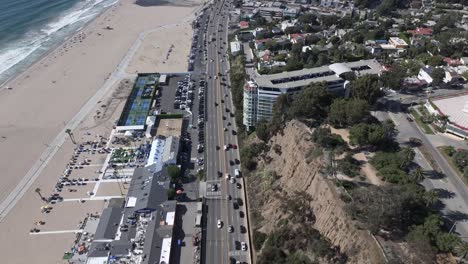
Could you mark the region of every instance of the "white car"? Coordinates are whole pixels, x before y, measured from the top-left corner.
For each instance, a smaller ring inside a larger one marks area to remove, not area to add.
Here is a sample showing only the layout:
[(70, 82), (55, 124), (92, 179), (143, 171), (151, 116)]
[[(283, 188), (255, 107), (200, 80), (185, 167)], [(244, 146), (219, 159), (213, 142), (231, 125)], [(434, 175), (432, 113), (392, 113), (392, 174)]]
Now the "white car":
[(228, 148), (228, 145), (224, 145), (224, 149), (225, 151), (228, 150), (229, 146)]
[(229, 179), (231, 178), (230, 174), (226, 173), (225, 175), (226, 179), (230, 180)]
[(241, 242), (241, 249), (242, 251), (246, 251), (247, 250), (247, 246), (245, 242)]
[(230, 181), (233, 185), (236, 181), (234, 177), (233, 176), (230, 180)]
[(222, 228), (222, 222), (219, 218), (217, 221), (217, 227), (218, 229)]

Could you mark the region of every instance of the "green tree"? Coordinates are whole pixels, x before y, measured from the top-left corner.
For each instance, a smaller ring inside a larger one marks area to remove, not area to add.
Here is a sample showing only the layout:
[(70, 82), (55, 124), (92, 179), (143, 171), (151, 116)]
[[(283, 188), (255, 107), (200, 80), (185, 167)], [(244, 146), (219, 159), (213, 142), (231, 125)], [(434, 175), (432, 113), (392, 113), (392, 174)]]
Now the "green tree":
[(465, 169), (468, 165), (468, 150), (461, 149), (457, 151), (456, 151), (452, 158), (456, 166), (462, 171), (466, 170)]
[(438, 194), (435, 190), (431, 190), (424, 193), (424, 198), (428, 207), (435, 205), (439, 200), (439, 198)]
[(167, 195), (169, 200), (174, 200), (176, 193), (175, 189), (171, 188), (169, 189), (167, 189), (166, 192)]
[(463, 241), (461, 241), (455, 246), (454, 251), (458, 257), (459, 256), (461, 259), (466, 260), (468, 257), (468, 243)]
[(402, 148), (398, 153), (398, 154), (401, 158), (401, 162), (399, 167), (402, 169), (406, 169), (412, 162), (414, 160), (415, 154), (414, 150), (412, 148), (404, 147), (406, 148)]
[(398, 64), (394, 63), (396, 64), (391, 65), (391, 69), (392, 70), (383, 72), (380, 78), (384, 87), (387, 87), (394, 90), (400, 90), (401, 88), (401, 83), (403, 79), (404, 79), (406, 75), (406, 71), (403, 67)]
[(350, 128), (349, 135), (350, 142), (352, 145), (367, 146), (373, 146), (378, 148), (382, 147), (392, 139), (388, 137), (388, 133), (385, 129), (381, 124), (374, 124), (360, 123), (355, 125)]
[(319, 128), (314, 129), (314, 130), (311, 136), (311, 140), (315, 143), (319, 145), (321, 147), (330, 150), (335, 150), (338, 148), (342, 148), (346, 147), (346, 143), (340, 136), (336, 134), (332, 134), (330, 129), (328, 128), (319, 127)]
[(260, 120), (256, 125), (256, 134), (258, 138), (265, 142), (267, 142), (268, 141), (270, 137), (269, 130), (269, 123), (265, 120)]
[(369, 115), (369, 106), (367, 102), (363, 100), (353, 98), (348, 100), (344, 99), (338, 99), (334, 100), (330, 107), (330, 111), (328, 119), (330, 123), (334, 126), (339, 127), (345, 127), (353, 125), (362, 121)]
[(435, 55), (437, 56), (431, 56), (427, 57), (426, 64), (427, 64), (433, 67), (438, 66), (440, 66), (444, 64), (443, 57), (439, 55)]
[(358, 78), (351, 82), (351, 93), (353, 98), (360, 99), (367, 101), (371, 105), (375, 103), (380, 96), (382, 96), (382, 93), (380, 89), (379, 80), (376, 75), (365, 75)]
[(327, 84), (324, 82), (320, 83), (313, 83), (308, 86), (299, 93), (294, 96), (294, 103), (289, 109), (289, 114), (291, 118), (311, 118), (317, 120), (323, 120), (327, 117), (328, 109), (332, 102), (332, 95), (326, 90)]
[(410, 176), (413, 181), (418, 183), (424, 180), (424, 172), (421, 167), (418, 167), (414, 170), (413, 170)]
[(179, 180), (181, 176), (180, 169), (177, 165), (169, 165), (168, 167), (167, 165), (167, 170), (168, 174), (171, 179), (171, 181), (175, 182)]
[(459, 237), (452, 233), (440, 232), (438, 232), (435, 237), (435, 244), (439, 251), (444, 252), (452, 252), (456, 246), (460, 241)]
[(445, 70), (442, 68), (434, 68), (431, 74), (431, 76), (433, 80), (432, 84), (436, 86), (438, 86), (442, 84), (445, 76)]

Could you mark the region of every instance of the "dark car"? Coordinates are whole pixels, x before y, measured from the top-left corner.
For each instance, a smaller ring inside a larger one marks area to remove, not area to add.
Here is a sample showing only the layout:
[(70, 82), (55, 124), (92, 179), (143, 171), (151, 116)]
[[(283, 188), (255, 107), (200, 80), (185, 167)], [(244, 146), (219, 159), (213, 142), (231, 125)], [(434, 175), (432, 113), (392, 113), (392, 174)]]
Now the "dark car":
[(237, 198), (237, 203), (239, 206), (243, 206), (243, 200), (241, 198)]
[(239, 205), (235, 202), (233, 204), (233, 208), (235, 209), (239, 209)]
[(241, 224), (239, 229), (241, 233), (246, 233), (246, 229), (245, 226), (242, 225)]
[(245, 215), (243, 211), (239, 211), (239, 216), (240, 218), (244, 218)]

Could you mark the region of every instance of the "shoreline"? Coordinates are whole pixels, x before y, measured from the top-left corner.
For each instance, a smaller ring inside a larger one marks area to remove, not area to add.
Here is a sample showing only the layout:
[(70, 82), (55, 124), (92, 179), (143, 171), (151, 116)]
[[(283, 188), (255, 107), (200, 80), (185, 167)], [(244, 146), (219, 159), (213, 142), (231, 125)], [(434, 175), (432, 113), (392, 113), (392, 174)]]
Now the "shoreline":
[[(193, 33), (191, 22), (204, 7), (204, 1), (182, 2), (175, 0), (170, 5), (143, 7), (134, 4), (133, 0), (121, 0), (111, 6), (50, 51), (8, 82), (15, 89), (9, 90), (0, 89), (0, 156), (0, 168), (4, 168), (4, 175), (0, 190), (4, 194), (1, 198), (2, 209), (9, 207), (0, 214), (0, 230), (4, 235), (0, 240), (0, 245), (4, 251), (3, 257), (6, 263), (27, 264), (32, 259), (39, 263), (65, 263), (61, 259), (63, 253), (69, 250), (74, 241), (71, 233), (57, 234), (30, 235), (29, 231), (37, 221), (44, 221), (45, 225), (37, 227), (44, 231), (74, 230), (87, 213), (102, 211), (103, 202), (98, 200), (84, 203), (68, 202), (56, 204), (50, 214), (40, 213), (44, 203), (34, 189), (39, 188), (45, 197), (52, 193), (54, 186), (73, 155), (75, 146), (63, 130), (71, 128), (78, 142), (92, 141), (99, 135), (108, 136), (127, 99), (115, 94), (122, 80), (135, 76), (129, 69), (129, 64), (138, 70), (150, 69), (156, 72), (185, 72)], [(95, 178), (95, 168), (76, 170), (74, 177)], [(116, 103), (110, 111), (111, 118), (96, 119), (96, 111), (104, 111), (103, 104), (110, 108), (112, 100)], [(169, 59), (165, 60), (162, 56), (172, 42), (177, 46)], [(72, 40), (80, 31), (86, 35), (82, 42)], [(92, 155), (84, 158), (91, 158), (94, 164), (100, 164), (99, 157)], [(91, 183), (88, 187), (73, 187), (81, 190), (81, 195), (85, 195), (86, 188), (93, 188)], [(62, 195), (69, 198), (76, 194), (63, 190)], [(143, 54), (153, 60), (142, 60), (137, 54)], [(105, 30), (104, 26), (111, 26), (114, 30)], [(4, 204), (10, 194), (13, 199)]]
[[(21, 77), (29, 71), (35, 66), (60, 48), (74, 37), (84, 30), (91, 24), (121, 2), (121, 0), (116, 0), (115, 4), (110, 5), (102, 10), (99, 14), (89, 21), (84, 24), (78, 29), (73, 32), (61, 42), (57, 42), (57, 44), (50, 47), (45, 53), (41, 55), (37, 58), (29, 65), (23, 70), (19, 71), (8, 78), (0, 84), (0, 92), (5, 89), (9, 88), (8, 84), (12, 82)], [(11, 67), (16, 66), (19, 62)]]
[[(192, 33), (191, 22), (196, 18), (196, 14), (205, 8), (206, 2), (203, 2), (187, 16), (176, 23), (168, 24), (163, 24), (154, 28), (143, 31), (138, 34), (125, 54), (124, 53), (114, 70), (107, 75), (102, 85), (83, 104), (80, 109), (57, 135), (48, 143), (46, 148), (42, 151), (37, 159), (26, 173), (14, 187), (12, 191), (7, 193), (0, 201), (0, 223), (6, 218), (15, 205), (29, 189), (41, 174), (42, 171), (55, 156), (63, 144), (67, 141), (67, 137), (64, 132), (67, 128), (73, 130), (78, 128), (84, 119), (88, 117), (92, 109), (107, 93), (117, 85), (119, 81), (134, 74), (125, 71), (133, 62), (134, 58), (148, 36), (159, 31), (168, 30), (186, 23), (189, 25)], [(14, 78), (13, 81), (22, 77), (43, 61), (47, 59), (56, 51), (65, 45), (71, 39), (82, 32), (86, 30), (88, 25), (92, 25), (93, 22), (105, 15), (111, 8), (116, 6), (122, 0), (118, 0), (116, 3), (110, 6), (103, 12), (87, 23), (79, 30), (78, 30), (55, 48), (47, 52), (47, 54), (33, 64), (26, 70)]]

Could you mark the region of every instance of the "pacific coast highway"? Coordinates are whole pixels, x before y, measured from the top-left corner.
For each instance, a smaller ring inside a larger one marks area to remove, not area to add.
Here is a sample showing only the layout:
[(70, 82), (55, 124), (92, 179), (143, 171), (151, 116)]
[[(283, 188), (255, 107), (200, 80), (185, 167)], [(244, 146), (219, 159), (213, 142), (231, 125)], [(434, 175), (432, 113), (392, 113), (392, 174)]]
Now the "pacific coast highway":
[[(205, 126), (206, 134), (206, 175), (207, 185), (205, 209), (206, 214), (204, 263), (209, 264), (251, 263), (250, 246), (248, 231), (247, 213), (245, 207), (244, 182), (242, 176), (235, 178), (235, 169), (240, 170), (240, 158), (237, 144), (236, 127), (228, 74), (229, 65), (228, 48), (228, 26), (229, 14), (228, 10), (232, 8), (232, 2), (228, 0), (217, 0), (208, 11), (209, 17), (206, 34), (207, 41), (205, 48), (207, 49), (206, 68), (207, 87), (206, 92), (206, 113), (207, 118)], [(233, 182), (227, 179), (227, 174), (234, 178)], [(232, 233), (227, 229), (232, 225)], [(218, 227), (218, 220), (223, 223)], [(245, 249), (241, 246), (245, 242)], [(202, 25), (201, 30), (205, 30)]]

